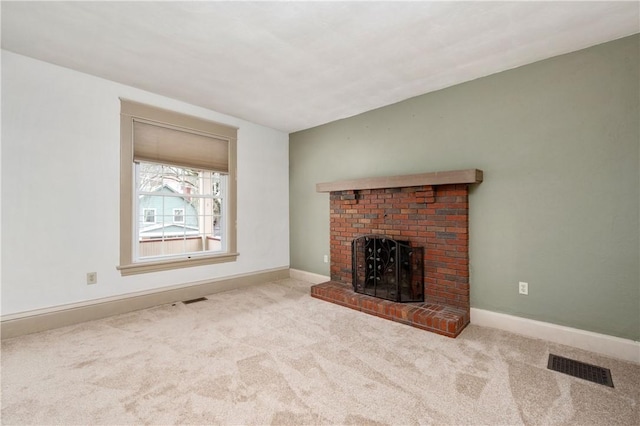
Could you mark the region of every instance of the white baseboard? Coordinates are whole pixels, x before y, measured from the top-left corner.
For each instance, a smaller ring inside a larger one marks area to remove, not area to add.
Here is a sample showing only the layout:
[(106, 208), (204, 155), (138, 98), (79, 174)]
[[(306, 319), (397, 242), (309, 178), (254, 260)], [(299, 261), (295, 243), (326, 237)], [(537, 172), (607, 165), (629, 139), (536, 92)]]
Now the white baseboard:
[(290, 269), (290, 278), (297, 279), (303, 281), (309, 282), (312, 284), (318, 284), (330, 281), (330, 278), (331, 277), (295, 269)]
[(289, 267), (231, 276), (217, 279), (183, 284), (150, 291), (146, 291), (58, 306), (2, 316), (0, 330), (2, 339), (38, 332), (143, 309), (164, 304), (187, 300), (234, 289), (246, 287), (271, 281), (281, 280), (289, 277)]
[(526, 336), (545, 340), (574, 347), (615, 358), (640, 364), (640, 342), (554, 324), (514, 316), (475, 308), (471, 308), (471, 323), (480, 326), (495, 328)]

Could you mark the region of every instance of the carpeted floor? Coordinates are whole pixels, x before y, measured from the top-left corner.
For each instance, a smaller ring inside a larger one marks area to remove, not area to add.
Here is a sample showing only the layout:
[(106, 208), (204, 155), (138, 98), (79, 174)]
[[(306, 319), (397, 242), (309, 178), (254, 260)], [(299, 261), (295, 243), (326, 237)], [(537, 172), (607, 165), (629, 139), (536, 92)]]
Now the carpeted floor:
[[(178, 303), (2, 341), (2, 424), (370, 424), (491, 424), (519, 424), (640, 425), (640, 366), (564, 346), (471, 325), (455, 340), (310, 298), (309, 284), (290, 279), (209, 296), (209, 300), (188, 305)], [(549, 352), (611, 369), (615, 389), (546, 370)]]

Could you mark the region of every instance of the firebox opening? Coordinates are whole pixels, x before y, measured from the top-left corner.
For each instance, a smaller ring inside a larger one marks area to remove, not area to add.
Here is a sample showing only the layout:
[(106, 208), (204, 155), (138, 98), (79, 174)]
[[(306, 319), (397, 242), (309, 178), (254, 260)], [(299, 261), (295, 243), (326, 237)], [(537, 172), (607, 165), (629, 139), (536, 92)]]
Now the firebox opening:
[(397, 302), (424, 302), (424, 282), (423, 247), (412, 247), (408, 241), (397, 241), (384, 236), (376, 235), (365, 235), (352, 240), (352, 284), (355, 292), (364, 294)]

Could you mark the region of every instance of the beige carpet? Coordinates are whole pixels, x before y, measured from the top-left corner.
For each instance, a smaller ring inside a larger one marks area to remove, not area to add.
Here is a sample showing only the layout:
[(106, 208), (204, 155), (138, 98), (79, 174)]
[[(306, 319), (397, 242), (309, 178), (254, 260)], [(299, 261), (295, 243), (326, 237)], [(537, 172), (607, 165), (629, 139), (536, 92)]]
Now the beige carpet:
[[(207, 301), (186, 305), (179, 303), (2, 341), (2, 424), (457, 424), (566, 424), (639, 425), (640, 366), (570, 348), (471, 325), (455, 340), (310, 298), (308, 283), (286, 280), (214, 295)], [(547, 370), (548, 352), (612, 369), (614, 389)]]

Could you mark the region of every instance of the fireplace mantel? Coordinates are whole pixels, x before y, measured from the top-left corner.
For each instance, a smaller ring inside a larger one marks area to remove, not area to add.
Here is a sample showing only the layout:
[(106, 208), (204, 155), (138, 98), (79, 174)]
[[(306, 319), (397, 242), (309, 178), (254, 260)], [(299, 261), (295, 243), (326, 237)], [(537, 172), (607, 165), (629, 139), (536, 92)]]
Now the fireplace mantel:
[(476, 169), (436, 172), (398, 176), (382, 177), (376, 177), (321, 183), (316, 184), (316, 192), (328, 192), (352, 190), (359, 190), (389, 188), (409, 187), (427, 185), (468, 184), (480, 183), (483, 179), (483, 171)]

